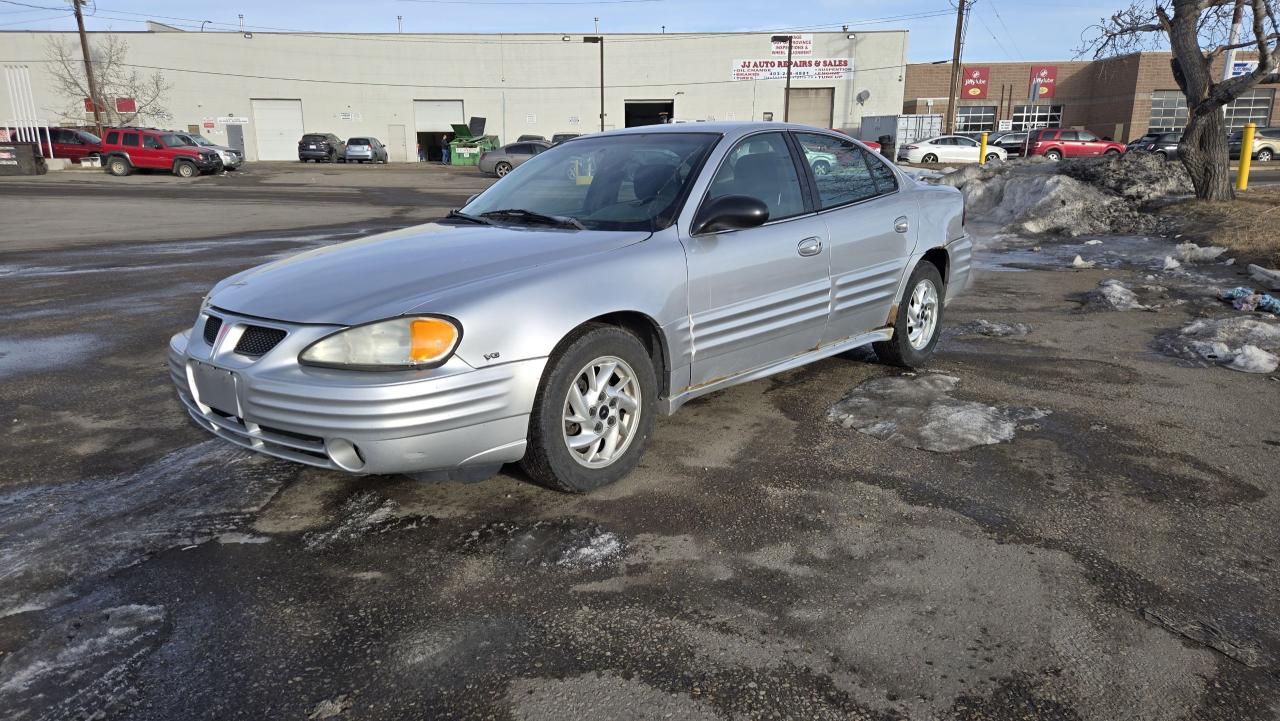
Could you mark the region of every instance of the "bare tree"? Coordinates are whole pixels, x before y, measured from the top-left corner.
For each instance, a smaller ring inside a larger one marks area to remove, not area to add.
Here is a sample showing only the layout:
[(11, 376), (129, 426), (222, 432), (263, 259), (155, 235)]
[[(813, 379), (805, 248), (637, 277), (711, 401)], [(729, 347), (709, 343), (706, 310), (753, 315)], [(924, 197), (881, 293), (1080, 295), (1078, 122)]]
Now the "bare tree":
[[(116, 35), (107, 35), (104, 41), (92, 43), (90, 51), (99, 97), (94, 99), (102, 114), (104, 124), (115, 125), (160, 124), (172, 117), (164, 106), (165, 95), (170, 88), (159, 71), (144, 75), (126, 63), (128, 43)], [(45, 47), (55, 87), (67, 103), (60, 108), (49, 109), (67, 122), (83, 123), (86, 117), (85, 100), (90, 97), (81, 51), (77, 44), (51, 37)], [(117, 105), (117, 98), (133, 99), (133, 111), (121, 111)]]
[[(1231, 183), (1224, 107), (1261, 82), (1280, 82), (1280, 53), (1277, 48), (1276, 0), (1153, 0), (1151, 4), (1139, 1), (1105, 19), (1086, 32), (1081, 53), (1091, 53), (1097, 58), (1167, 46), (1172, 52), (1172, 72), (1187, 102), (1188, 119), (1179, 147), (1179, 154), (1190, 176), (1198, 199), (1225, 200), (1234, 197)], [(1223, 80), (1212, 68), (1214, 62), (1232, 50), (1251, 47), (1257, 54), (1258, 65), (1252, 72)], [(1238, 2), (1243, 5), (1250, 38), (1243, 42), (1232, 42), (1229, 34), (1233, 11)]]

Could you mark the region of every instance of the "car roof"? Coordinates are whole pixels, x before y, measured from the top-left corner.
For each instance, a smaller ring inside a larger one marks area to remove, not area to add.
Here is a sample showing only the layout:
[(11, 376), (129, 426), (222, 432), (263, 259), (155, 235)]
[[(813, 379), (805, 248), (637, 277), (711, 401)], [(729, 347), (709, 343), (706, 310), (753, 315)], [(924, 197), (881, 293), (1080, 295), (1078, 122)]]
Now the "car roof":
[(789, 130), (820, 133), (836, 137), (842, 137), (840, 133), (834, 132), (830, 129), (794, 123), (763, 121), (710, 121), (706, 122), (687, 122), (639, 126), (608, 131), (601, 133), (592, 133), (592, 138), (604, 135), (619, 135), (653, 133), (713, 133), (722, 134), (728, 138), (734, 138), (765, 130)]

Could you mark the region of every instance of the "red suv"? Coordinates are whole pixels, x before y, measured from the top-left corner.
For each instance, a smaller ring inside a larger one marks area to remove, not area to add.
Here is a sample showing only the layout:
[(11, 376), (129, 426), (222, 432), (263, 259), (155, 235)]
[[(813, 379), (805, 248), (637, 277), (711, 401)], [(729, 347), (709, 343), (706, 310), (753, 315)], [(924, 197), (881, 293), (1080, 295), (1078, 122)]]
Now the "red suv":
[(194, 145), (179, 133), (151, 128), (110, 128), (105, 131), (101, 151), (104, 164), (108, 173), (118, 176), (128, 175), (136, 169), (156, 169), (169, 171), (181, 177), (193, 177), (202, 173), (216, 172), (222, 170), (222, 161), (215, 150)]
[(1106, 155), (1117, 155), (1124, 152), (1126, 148), (1124, 144), (1107, 140), (1103, 140), (1087, 130), (1076, 130), (1056, 128), (1044, 128), (1032, 131), (1028, 142), (1029, 148), (1028, 155), (1041, 155), (1051, 160), (1059, 160), (1064, 158), (1088, 157)]

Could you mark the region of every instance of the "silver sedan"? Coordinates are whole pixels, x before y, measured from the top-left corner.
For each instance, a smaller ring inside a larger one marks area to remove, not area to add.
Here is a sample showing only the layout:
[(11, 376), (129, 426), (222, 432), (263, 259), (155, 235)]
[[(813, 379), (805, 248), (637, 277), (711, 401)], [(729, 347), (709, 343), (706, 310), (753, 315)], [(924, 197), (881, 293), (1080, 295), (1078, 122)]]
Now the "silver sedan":
[(478, 161), (478, 169), (484, 173), (503, 177), (512, 170), (551, 147), (547, 142), (527, 141), (510, 144), (501, 148), (482, 153)]
[[(564, 491), (585, 492), (621, 478), (637, 465), (658, 414), (672, 414), (693, 398), (869, 344), (884, 363), (918, 367), (934, 353), (945, 304), (970, 284), (970, 242), (963, 226), (963, 200), (953, 188), (919, 184), (849, 137), (796, 124), (696, 124), (636, 128), (573, 139), (540, 154), (441, 221), (327, 247), (238, 273), (214, 286), (191, 327), (170, 339), (170, 370), (182, 402), (198, 425), (231, 442), (270, 455), (351, 473), (486, 472), (516, 460), (539, 482)], [(827, 173), (815, 174), (807, 157), (831, 158)]]

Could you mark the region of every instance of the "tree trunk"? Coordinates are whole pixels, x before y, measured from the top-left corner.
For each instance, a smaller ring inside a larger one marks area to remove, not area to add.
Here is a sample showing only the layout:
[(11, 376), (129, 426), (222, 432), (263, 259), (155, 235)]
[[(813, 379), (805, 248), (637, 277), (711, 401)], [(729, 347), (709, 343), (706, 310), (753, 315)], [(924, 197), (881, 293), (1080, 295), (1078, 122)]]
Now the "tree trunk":
[(1207, 200), (1230, 200), (1234, 198), (1234, 194), (1229, 166), (1229, 154), (1225, 123), (1219, 107), (1205, 114), (1191, 113), (1179, 147), (1179, 155), (1191, 179), (1197, 198)]

